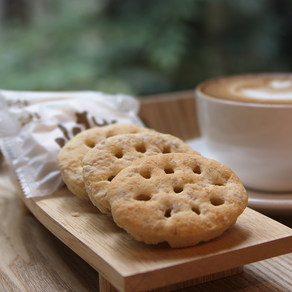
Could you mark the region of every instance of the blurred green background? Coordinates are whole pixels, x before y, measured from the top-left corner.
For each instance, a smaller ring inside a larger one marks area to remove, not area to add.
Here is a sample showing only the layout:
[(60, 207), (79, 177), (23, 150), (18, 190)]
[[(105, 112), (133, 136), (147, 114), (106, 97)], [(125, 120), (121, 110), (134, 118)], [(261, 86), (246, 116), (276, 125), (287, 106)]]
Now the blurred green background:
[(201, 81), (218, 76), (242, 73), (279, 71), (286, 72), (292, 70), (292, 1), (288, 0), (127, 0), (72, 0), (68, 1), (52, 0), (0, 0), (0, 88), (14, 90), (43, 90), (48, 91), (71, 90), (94, 90), (112, 93), (124, 93), (139, 96), (145, 96), (153, 94), (192, 89)]

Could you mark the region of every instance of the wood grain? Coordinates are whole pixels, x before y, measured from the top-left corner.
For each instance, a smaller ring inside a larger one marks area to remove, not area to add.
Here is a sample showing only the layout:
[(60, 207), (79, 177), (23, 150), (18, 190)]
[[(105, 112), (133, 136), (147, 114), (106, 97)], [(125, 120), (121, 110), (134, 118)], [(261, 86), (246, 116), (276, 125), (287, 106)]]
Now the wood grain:
[(198, 122), (196, 116), (196, 104), (194, 91), (186, 91), (184, 92), (176, 92), (169, 94), (147, 97), (141, 99), (141, 106), (139, 115), (148, 127), (155, 129), (160, 132), (170, 134), (180, 138), (180, 139), (185, 140), (196, 138), (200, 135), (199, 131)]
[[(240, 273), (243, 271), (243, 267), (239, 267), (237, 268), (236, 268), (205, 276), (196, 278), (186, 281), (170, 285), (155, 289), (149, 290), (147, 291), (150, 292), (167, 292), (174, 291), (188, 287), (191, 287), (199, 284), (208, 282), (223, 278), (232, 276)], [(100, 284), (100, 292), (118, 292), (118, 290), (113, 287), (106, 279), (101, 276), (100, 276), (99, 280)]]
[[(1, 250), (0, 273), (0, 291), (99, 291), (99, 275), (94, 269), (44, 227), (34, 216), (21, 214), (21, 201), (8, 177), (3, 172), (0, 176), (0, 236)], [(292, 291), (291, 277), (292, 273), (292, 253), (269, 259), (244, 266), (243, 272), (237, 275), (187, 288), (181, 288), (177, 291), (185, 292), (190, 291)], [(285, 217), (285, 222), (292, 222), (292, 217)], [(270, 232), (268, 227), (264, 232)]]
[(98, 286), (98, 276), (95, 270), (59, 240), (50, 232), (33, 216), (23, 214), (21, 201), (13, 185), (4, 173), (2, 168), (0, 175), (0, 243), (1, 249), (0, 272), (0, 291), (81, 291), (99, 291)]
[[(206, 276), (272, 257), (284, 254), (292, 251), (292, 230), (265, 216), (248, 208), (240, 217), (236, 225), (217, 239), (194, 247), (182, 249), (171, 249), (165, 244), (153, 246), (137, 242), (117, 226), (110, 217), (99, 212), (90, 202), (82, 200), (72, 195), (65, 186), (53, 195), (42, 198), (28, 199), (21, 195), (25, 203), (38, 220), (60, 239), (94, 268), (119, 291), (140, 291), (154, 289)], [(72, 216), (78, 211), (79, 217)]]

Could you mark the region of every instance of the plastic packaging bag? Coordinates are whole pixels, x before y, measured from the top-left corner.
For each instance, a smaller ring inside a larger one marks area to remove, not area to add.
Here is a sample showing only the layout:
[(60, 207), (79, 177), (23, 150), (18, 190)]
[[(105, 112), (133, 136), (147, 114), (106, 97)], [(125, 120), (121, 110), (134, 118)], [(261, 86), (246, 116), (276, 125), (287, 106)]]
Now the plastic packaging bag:
[(42, 196), (51, 194), (63, 185), (62, 176), (57, 164), (57, 155), (60, 149), (69, 140), (81, 131), (89, 128), (108, 125), (114, 123), (134, 124), (138, 126), (144, 126), (137, 115), (139, 108), (139, 101), (134, 97), (123, 95), (111, 95), (98, 92), (28, 92), (0, 90), (0, 147), (10, 171), (10, 175), (19, 180), (24, 193), (26, 197)]

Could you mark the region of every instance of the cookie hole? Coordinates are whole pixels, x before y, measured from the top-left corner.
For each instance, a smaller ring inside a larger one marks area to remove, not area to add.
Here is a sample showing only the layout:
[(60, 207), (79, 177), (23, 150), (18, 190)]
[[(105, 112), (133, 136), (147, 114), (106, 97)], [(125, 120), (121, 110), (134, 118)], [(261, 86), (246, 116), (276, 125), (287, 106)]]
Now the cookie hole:
[(164, 217), (168, 218), (171, 217), (172, 208), (171, 210), (170, 208), (166, 210), (164, 214)]
[(141, 194), (139, 194), (135, 199), (139, 201), (149, 201), (151, 198), (149, 195)]
[(162, 153), (164, 154), (171, 153), (171, 151), (170, 146), (165, 146), (163, 149)]
[(219, 186), (225, 186), (230, 178), (230, 175), (228, 174), (222, 174), (222, 177), (217, 177), (216, 181), (213, 182), (214, 185)]
[(115, 176), (111, 175), (113, 176), (108, 177), (108, 181), (111, 182)]
[(168, 168), (164, 170), (166, 174), (170, 174), (174, 173), (174, 170), (170, 168)]
[(200, 207), (194, 206), (192, 207), (192, 211), (198, 215), (200, 215), (201, 212), (199, 208)]
[(197, 174), (201, 174), (201, 170), (200, 166), (196, 165), (196, 166), (193, 170), (193, 172)]
[(115, 153), (115, 157), (119, 159), (123, 157), (123, 155), (122, 151), (119, 151)]
[(225, 181), (224, 183), (222, 182), (214, 182), (212, 183), (216, 186), (224, 186), (225, 185)]
[(183, 189), (182, 187), (174, 187), (174, 189), (173, 189), (175, 193), (180, 193), (184, 190)]
[(146, 148), (145, 145), (141, 144), (142, 145), (138, 145), (136, 148), (136, 151), (141, 153), (145, 153), (146, 152)]
[(211, 204), (214, 206), (219, 206), (224, 204), (226, 202), (221, 198), (220, 198), (216, 197), (218, 198), (214, 197), (210, 199)]
[(150, 179), (151, 178), (151, 174), (150, 170), (141, 170), (140, 173), (141, 176), (146, 179)]
[(85, 142), (86, 146), (91, 147), (89, 148), (94, 148), (96, 144), (94, 141), (88, 141), (90, 140), (86, 141)]

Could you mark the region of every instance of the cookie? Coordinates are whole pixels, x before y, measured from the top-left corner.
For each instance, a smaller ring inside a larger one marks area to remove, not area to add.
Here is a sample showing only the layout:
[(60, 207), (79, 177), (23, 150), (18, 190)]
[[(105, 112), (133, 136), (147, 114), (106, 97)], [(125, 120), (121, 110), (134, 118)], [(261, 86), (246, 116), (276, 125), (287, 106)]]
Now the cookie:
[(101, 127), (92, 128), (84, 131), (78, 134), (69, 141), (59, 152), (57, 158), (57, 162), (62, 175), (63, 180), (71, 192), (80, 198), (89, 200), (84, 183), (83, 179), (82, 170), (82, 161), (86, 153), (94, 147), (98, 143), (102, 140), (109, 137), (121, 134), (130, 133), (136, 133), (141, 132), (154, 131), (149, 129), (129, 124), (114, 124)]
[(128, 166), (134, 161), (145, 156), (151, 156), (164, 153), (173, 153), (177, 152), (194, 154), (198, 155), (199, 153), (191, 148), (191, 147), (178, 138), (170, 135), (152, 131), (153, 132), (148, 132), (133, 134), (127, 134), (111, 137), (102, 141), (89, 151), (85, 156), (83, 162), (83, 177), (88, 195), (93, 204), (102, 212), (111, 215), (110, 206), (107, 197), (107, 191), (112, 179), (123, 169)]
[(108, 193), (108, 199), (110, 203), (113, 218), (117, 225), (124, 229), (137, 240), (150, 244), (155, 244), (167, 241), (172, 248), (192, 246), (212, 239), (219, 236), (226, 230), (234, 225), (238, 217), (246, 208), (248, 199), (247, 192), (239, 179), (231, 169), (216, 161), (197, 155), (175, 153), (173, 154), (150, 156), (139, 159), (123, 170), (112, 180)]

